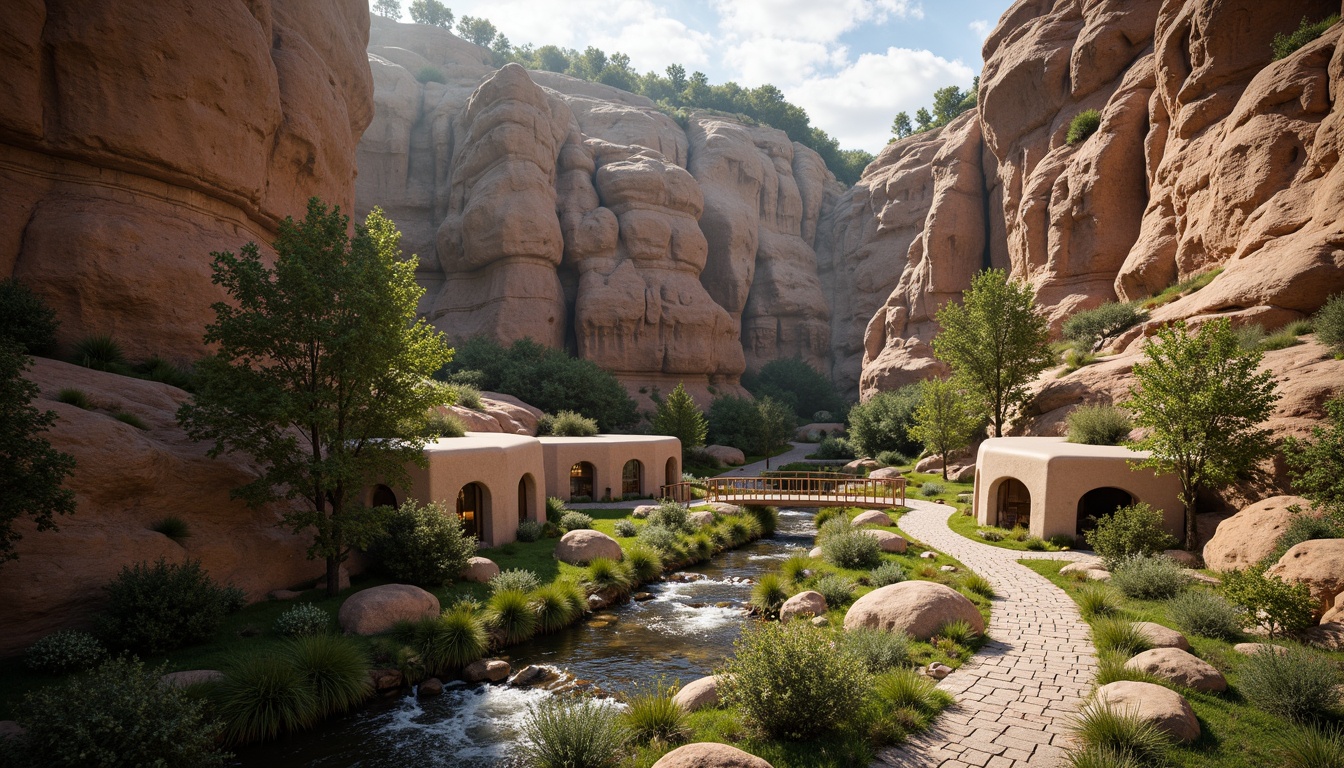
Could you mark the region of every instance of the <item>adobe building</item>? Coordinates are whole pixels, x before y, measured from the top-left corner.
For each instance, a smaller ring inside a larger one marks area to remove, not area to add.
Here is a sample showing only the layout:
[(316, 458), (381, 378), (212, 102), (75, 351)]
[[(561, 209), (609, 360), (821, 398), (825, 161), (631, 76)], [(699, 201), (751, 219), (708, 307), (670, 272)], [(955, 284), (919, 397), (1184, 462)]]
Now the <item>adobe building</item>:
[(1011, 528), (1019, 524), (1043, 540), (1059, 534), (1079, 538), (1094, 525), (1093, 520), (1110, 514), (1121, 507), (1142, 501), (1163, 512), (1164, 528), (1179, 538), (1183, 538), (1183, 506), (1179, 500), (1180, 482), (1174, 474), (1157, 475), (1150, 469), (1134, 469), (1131, 464), (1150, 454), (1125, 447), (1078, 444), (1056, 437), (1008, 437), (987, 439), (979, 447), (976, 468), (973, 509), (978, 525)]
[(604, 435), (590, 437), (540, 437), (546, 480), (546, 495), (568, 500), (586, 498), (593, 501), (618, 500), (622, 497), (652, 497), (658, 494), (660, 486), (681, 482), (681, 444), (676, 437), (645, 435)]

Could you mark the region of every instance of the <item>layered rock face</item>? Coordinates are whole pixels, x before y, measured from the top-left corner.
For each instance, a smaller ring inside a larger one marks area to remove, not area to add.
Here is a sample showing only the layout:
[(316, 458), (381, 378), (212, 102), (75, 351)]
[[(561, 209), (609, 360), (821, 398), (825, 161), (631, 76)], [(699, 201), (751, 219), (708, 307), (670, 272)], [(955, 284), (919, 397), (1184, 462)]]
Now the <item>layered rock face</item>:
[(134, 356), (198, 357), (210, 304), (224, 297), (210, 281), (210, 251), (235, 250), (248, 241), (268, 242), (282, 217), (302, 214), (308, 198), (314, 194), (349, 211), (353, 201), (354, 148), (373, 113), (372, 84), (366, 60), (368, 13), (365, 2), (346, 0), (318, 5), (290, 0), (230, 0), (203, 4), (179, 0), (151, 3), (17, 0), (7, 4), (0, 36), (0, 234), (0, 276), (16, 275), (55, 307), (62, 321), (60, 341), (67, 344), (89, 334), (111, 334)]
[(642, 97), (554, 73), (526, 71), (515, 65), (493, 69), (488, 52), (439, 29), (374, 19), (369, 50), (378, 110), (359, 148), (357, 203), (361, 211), (379, 204), (402, 228), (404, 249), (421, 257), (419, 278), (428, 291), (421, 310), (454, 340), (484, 334), (505, 343), (524, 337), (566, 349), (613, 372), (629, 387), (671, 389), (681, 380), (706, 403), (711, 392), (738, 392), (742, 372), (781, 357), (800, 357), (825, 370), (829, 365), (830, 312), (818, 275), (815, 249), (822, 214), (842, 191), (818, 155), (772, 129), (696, 113), (681, 126)]

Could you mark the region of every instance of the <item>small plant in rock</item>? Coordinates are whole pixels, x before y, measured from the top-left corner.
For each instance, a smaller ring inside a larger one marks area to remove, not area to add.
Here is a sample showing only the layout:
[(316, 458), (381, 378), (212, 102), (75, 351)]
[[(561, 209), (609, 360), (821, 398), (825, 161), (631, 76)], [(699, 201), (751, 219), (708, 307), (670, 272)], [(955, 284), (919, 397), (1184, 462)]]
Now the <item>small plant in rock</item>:
[(577, 511), (569, 511), (564, 514), (560, 520), (559, 526), (567, 531), (592, 529), (593, 525), (593, 518), (585, 513)]
[(912, 669), (897, 669), (876, 679), (875, 694), (892, 708), (909, 708), (925, 712), (936, 711), (951, 703), (951, 697), (936, 687), (936, 682)]
[(276, 619), (273, 628), (276, 634), (286, 637), (303, 637), (326, 633), (331, 627), (331, 615), (325, 610), (311, 603), (303, 603), (289, 608)]
[(904, 568), (897, 562), (884, 562), (869, 571), (868, 577), (871, 585), (876, 588), (905, 581), (908, 577)]
[(1164, 530), (1162, 513), (1144, 502), (1118, 508), (1113, 514), (1095, 520), (1095, 528), (1084, 533), (1085, 540), (1103, 560), (1108, 569), (1112, 569), (1122, 561), (1134, 555), (1153, 555), (1175, 546), (1177, 540)]
[(1084, 405), (1073, 410), (1068, 417), (1068, 441), (1075, 443), (1097, 445), (1119, 445), (1127, 439), (1133, 426), (1128, 413), (1122, 409), (1108, 405)]
[(624, 519), (617, 521), (614, 526), (614, 530), (617, 536), (623, 538), (627, 538), (634, 537), (637, 533), (637, 528), (633, 521)]
[(87, 410), (93, 407), (85, 391), (75, 388), (63, 388), (58, 392), (57, 401)]
[(441, 385), (451, 396), (454, 405), (477, 411), (484, 411), (485, 408), (480, 390), (474, 386), (461, 382), (449, 382)]
[(476, 541), (463, 529), (460, 517), (438, 503), (420, 504), (408, 498), (399, 508), (390, 512), (383, 536), (375, 540), (370, 552), (382, 569), (395, 579), (425, 586), (439, 586), (457, 577), (476, 553)]
[(1264, 563), (1247, 568), (1224, 573), (1221, 589), (1225, 597), (1232, 603), (1244, 609), (1244, 619), (1263, 629), (1271, 636), (1295, 633), (1313, 624), (1317, 601), (1305, 584), (1288, 582), (1266, 573)]
[(1271, 46), (1274, 61), (1285, 58), (1297, 50), (1320, 37), (1327, 30), (1339, 21), (1340, 17), (1337, 13), (1315, 22), (1310, 22), (1307, 18), (1303, 17), (1297, 29), (1290, 34), (1276, 33)]
[(430, 439), (449, 438), (460, 438), (466, 436), (466, 427), (458, 417), (450, 413), (446, 413), (435, 410), (430, 412), (426, 417), (423, 431), (426, 438)]
[(526, 592), (520, 589), (511, 588), (497, 591), (488, 600), (485, 618), (486, 622), (498, 635), (503, 644), (512, 645), (528, 639), (537, 632), (537, 618)]
[(1187, 582), (1180, 565), (1164, 556), (1138, 554), (1125, 559), (1112, 570), (1111, 585), (1129, 598), (1152, 600), (1162, 600), (1174, 597), (1186, 588)]
[(1066, 136), (1066, 142), (1072, 146), (1083, 142), (1097, 131), (1101, 122), (1101, 113), (1095, 109), (1088, 109), (1077, 114), (1071, 121)]
[(1337, 726), (1320, 726), (1306, 725), (1290, 729), (1280, 736), (1275, 749), (1279, 759), (1279, 768), (1337, 768), (1344, 765), (1344, 730)]
[(1122, 618), (1098, 618), (1091, 622), (1091, 634), (1094, 646), (1100, 651), (1113, 651), (1124, 655), (1128, 658), (1149, 649), (1151, 645), (1146, 636), (1131, 622)]
[(621, 713), (612, 705), (589, 698), (554, 696), (530, 707), (521, 727), (523, 742), (518, 751), (528, 768), (611, 768), (620, 762), (624, 745), (629, 737), (621, 722)]
[(181, 543), (190, 536), (190, 528), (186, 521), (177, 516), (168, 516), (154, 522), (151, 526), (151, 530), (161, 534), (176, 542)]
[(25, 655), (25, 663), (30, 669), (54, 675), (61, 675), (92, 669), (107, 656), (106, 650), (94, 636), (86, 632), (66, 629), (57, 631), (42, 638), (29, 647)]
[(1121, 600), (1115, 590), (1103, 584), (1097, 583), (1087, 583), (1080, 587), (1075, 594), (1081, 615), (1088, 620), (1103, 616), (1113, 616), (1119, 612), (1121, 605)]
[(1116, 338), (1126, 330), (1142, 321), (1146, 318), (1146, 312), (1133, 304), (1117, 302), (1107, 302), (1092, 309), (1075, 313), (1066, 320), (1062, 328), (1063, 338), (1076, 342), (1085, 350), (1091, 350)]
[(816, 579), (812, 586), (813, 590), (821, 594), (825, 600), (828, 608), (839, 608), (848, 604), (853, 600), (854, 583), (850, 579), (838, 574), (829, 573), (823, 575)]
[(1274, 650), (1261, 649), (1247, 658), (1238, 669), (1238, 688), (1244, 697), (1258, 708), (1293, 721), (1304, 722), (1316, 719), (1338, 706), (1341, 700), (1341, 674), (1328, 656), (1300, 646), (1284, 646)]
[(1344, 293), (1337, 293), (1329, 298), (1313, 317), (1313, 327), (1319, 342), (1332, 348), (1336, 355), (1344, 354)]
[(127, 425), (143, 431), (148, 431), (148, 426), (141, 418), (134, 414), (124, 411), (117, 411), (112, 414), (113, 418)]
[(122, 569), (118, 577), (105, 587), (104, 613), (97, 620), (98, 633), (111, 647), (147, 653), (158, 653), (210, 639), (227, 614), (240, 610), (244, 599), (241, 591), (231, 587), (221, 587), (202, 569), (199, 561), (188, 560), (180, 564), (170, 564), (161, 557), (154, 565), (143, 562)]
[(538, 541), (544, 535), (544, 527), (542, 523), (532, 520), (527, 520), (519, 524), (516, 535), (518, 541), (528, 543)]
[(977, 635), (970, 623), (964, 620), (955, 620), (946, 623), (939, 629), (937, 635), (963, 647), (968, 646)]
[(530, 592), (537, 589), (541, 586), (540, 580), (534, 572), (524, 569), (506, 569), (489, 580), (488, 587), (492, 594), (504, 591), (513, 590), (525, 592)]
[(577, 412), (561, 410), (551, 418), (543, 417), (539, 424), (539, 430), (545, 428), (545, 434), (563, 437), (589, 437), (596, 436), (599, 432), (599, 427), (596, 419), (588, 418)]
[(96, 370), (118, 373), (125, 373), (129, 371), (128, 362), (120, 345), (108, 335), (96, 335), (83, 338), (74, 345), (72, 360), (75, 364)]
[(888, 632), (878, 629), (859, 627), (851, 630), (846, 630), (840, 635), (841, 645), (859, 659), (870, 673), (877, 674), (909, 664), (910, 648), (910, 637), (902, 632)]
[(621, 717), (626, 730), (636, 742), (643, 743), (658, 741), (665, 743), (675, 743), (683, 740), (691, 733), (686, 721), (687, 715), (674, 700), (676, 686), (671, 686), (662, 678), (635, 686), (627, 700), (627, 707)]
[(1218, 595), (1199, 589), (1191, 589), (1171, 599), (1167, 605), (1168, 616), (1184, 632), (1217, 639), (1230, 640), (1240, 636), (1244, 618), (1240, 610)]
[(458, 605), (444, 612), (441, 616), (416, 623), (412, 631), (411, 645), (417, 651), (422, 662), (429, 672), (438, 672), (459, 669), (483, 657), (489, 649), (489, 638), (484, 618), (468, 606)]
[(436, 67), (426, 65), (420, 68), (416, 74), (416, 79), (422, 83), (427, 83), (431, 82), (442, 83), (446, 83), (446, 77), (442, 70)]
[(758, 579), (751, 592), (750, 605), (762, 615), (772, 618), (777, 617), (780, 609), (789, 596), (787, 590), (778, 575), (771, 573), (767, 573)]

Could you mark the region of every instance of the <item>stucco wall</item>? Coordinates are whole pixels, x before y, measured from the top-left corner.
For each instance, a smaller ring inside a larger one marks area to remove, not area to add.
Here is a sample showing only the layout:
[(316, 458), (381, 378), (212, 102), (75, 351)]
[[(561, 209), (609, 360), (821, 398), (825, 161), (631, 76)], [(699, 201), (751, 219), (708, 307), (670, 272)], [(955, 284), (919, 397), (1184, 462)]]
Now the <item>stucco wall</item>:
[(675, 482), (680, 480), (681, 441), (673, 437), (637, 435), (600, 435), (593, 437), (538, 437), (543, 451), (546, 481), (546, 495), (568, 500), (571, 496), (570, 471), (574, 464), (585, 461), (594, 465), (594, 500), (601, 500), (609, 488), (612, 498), (620, 499), (622, 471), (627, 461), (635, 459), (642, 463), (641, 493), (645, 496), (656, 495), (660, 486), (667, 483), (667, 462), (674, 461)]

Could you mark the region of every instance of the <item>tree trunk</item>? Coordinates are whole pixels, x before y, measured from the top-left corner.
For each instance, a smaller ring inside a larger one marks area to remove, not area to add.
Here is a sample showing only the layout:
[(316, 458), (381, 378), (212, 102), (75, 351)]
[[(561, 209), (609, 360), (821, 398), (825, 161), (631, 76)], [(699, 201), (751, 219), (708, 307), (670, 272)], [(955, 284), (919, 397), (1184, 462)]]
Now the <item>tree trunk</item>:
[(326, 558), (326, 593), (329, 597), (339, 595), (340, 587), (339, 571), (340, 565), (340, 558), (334, 554)]
[(1182, 502), (1184, 507), (1185, 517), (1185, 534), (1184, 550), (1193, 553), (1197, 552), (1197, 514), (1196, 501), (1198, 494), (1198, 487), (1183, 494)]

